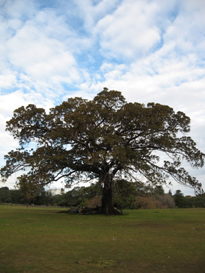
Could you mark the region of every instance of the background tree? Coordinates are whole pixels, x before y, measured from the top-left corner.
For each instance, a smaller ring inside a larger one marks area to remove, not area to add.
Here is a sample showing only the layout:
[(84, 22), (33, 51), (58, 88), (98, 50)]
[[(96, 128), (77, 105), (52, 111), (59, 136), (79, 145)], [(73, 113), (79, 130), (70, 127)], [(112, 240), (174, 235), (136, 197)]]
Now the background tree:
[(136, 183), (131, 183), (127, 181), (122, 179), (122, 180), (115, 181), (115, 186), (113, 190), (113, 201), (115, 206), (122, 211), (122, 209), (129, 208), (133, 208), (134, 204), (135, 196), (137, 193), (135, 185), (134, 184)]
[[(181, 184), (192, 187), (196, 190), (201, 190), (201, 184), (181, 166), (182, 159), (188, 161), (192, 167), (202, 167), (204, 163), (204, 154), (196, 148), (196, 143), (188, 136), (184, 135), (190, 131), (190, 119), (182, 112), (175, 112), (170, 106), (152, 103), (145, 104), (135, 103), (127, 103), (120, 92), (105, 88), (91, 101), (80, 98), (70, 98), (54, 108), (53, 107), (47, 115), (44, 109), (31, 104), (26, 107), (21, 107), (15, 110), (12, 119), (7, 122), (6, 128), (19, 142), (20, 147), (5, 156), (6, 164), (1, 170), (2, 177), (6, 179), (15, 172), (20, 171), (26, 172), (26, 176), (20, 176), (19, 181), (23, 179), (26, 183), (36, 185), (36, 189), (63, 178), (69, 184), (81, 180), (87, 181), (98, 178), (98, 182), (102, 187), (102, 212), (108, 214), (119, 213), (113, 208), (112, 193), (115, 180), (124, 178), (133, 181), (139, 174), (154, 185), (166, 183), (169, 176)], [(169, 157), (161, 163), (158, 151)], [(29, 143), (36, 143), (35, 149), (29, 149)]]
[(8, 187), (3, 187), (1, 188), (0, 189), (0, 203), (11, 203), (12, 201), (11, 195)]
[(160, 195), (164, 195), (165, 193), (163, 188), (160, 184), (159, 186), (156, 186), (154, 190), (154, 193)]
[(33, 179), (33, 182), (31, 179), (29, 180), (26, 175), (21, 175), (18, 180), (17, 187), (18, 187), (20, 191), (23, 195), (26, 200), (27, 207), (28, 209), (28, 204), (32, 203), (31, 202), (31, 200), (33, 204), (36, 196), (37, 197), (41, 191), (42, 192), (45, 189), (37, 184), (39, 183), (35, 183), (35, 179)]
[(64, 206), (72, 206), (76, 207), (80, 206), (83, 207), (87, 206), (87, 204), (88, 200), (89, 200), (98, 195), (98, 196), (101, 195), (101, 188), (100, 188), (98, 183), (96, 184), (92, 183), (89, 187), (81, 186), (83, 187), (75, 187), (71, 190), (65, 193), (62, 197)]
[(160, 194), (157, 196), (157, 200), (159, 200), (162, 204), (164, 207), (170, 208), (174, 208), (176, 204), (175, 205), (175, 201), (173, 197), (169, 194)]
[(36, 194), (32, 201), (33, 204), (38, 205), (42, 205), (49, 206), (53, 205), (53, 197), (51, 192), (50, 191), (46, 191), (43, 187), (42, 190), (38, 191), (38, 194)]
[(182, 208), (184, 207), (184, 196), (182, 192), (180, 191), (182, 190), (176, 190), (176, 192), (173, 197), (174, 197), (174, 200), (177, 207)]

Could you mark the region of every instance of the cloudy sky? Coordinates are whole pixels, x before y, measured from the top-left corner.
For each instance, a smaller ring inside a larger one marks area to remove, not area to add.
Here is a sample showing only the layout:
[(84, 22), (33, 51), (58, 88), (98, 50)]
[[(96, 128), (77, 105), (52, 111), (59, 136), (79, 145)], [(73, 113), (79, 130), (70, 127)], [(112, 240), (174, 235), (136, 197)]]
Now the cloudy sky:
[[(205, 0), (199, 0), (85, 0), (0, 0), (0, 164), (4, 164), (3, 156), (18, 145), (5, 130), (5, 122), (11, 118), (14, 109), (32, 103), (47, 109), (60, 103), (70, 97), (79, 96), (91, 99), (105, 87), (116, 90), (121, 91), (128, 101), (136, 101), (141, 103), (156, 102), (169, 105), (177, 111), (184, 111), (191, 119), (191, 135), (201, 150), (205, 152), (205, 21)], [(189, 172), (205, 185), (205, 169), (196, 170), (188, 168)], [(181, 189), (184, 194), (194, 194), (193, 190), (174, 184), (171, 190)], [(14, 184), (15, 177), (5, 184), (11, 188)], [(4, 185), (0, 182), (0, 187)]]

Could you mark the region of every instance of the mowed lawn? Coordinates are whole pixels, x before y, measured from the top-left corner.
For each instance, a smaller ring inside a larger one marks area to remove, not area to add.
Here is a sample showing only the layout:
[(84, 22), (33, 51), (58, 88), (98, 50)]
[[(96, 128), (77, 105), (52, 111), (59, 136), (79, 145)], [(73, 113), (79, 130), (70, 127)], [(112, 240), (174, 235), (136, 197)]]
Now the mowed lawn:
[(205, 272), (205, 209), (130, 210), (125, 211), (125, 216), (81, 215), (72, 215), (65, 213), (56, 213), (60, 209), (48, 208), (30, 208), (0, 205), (0, 273), (15, 273), (19, 272), (32, 273), (43, 273), (88, 272), (118, 272), (137, 273), (184, 272), (188, 273)]

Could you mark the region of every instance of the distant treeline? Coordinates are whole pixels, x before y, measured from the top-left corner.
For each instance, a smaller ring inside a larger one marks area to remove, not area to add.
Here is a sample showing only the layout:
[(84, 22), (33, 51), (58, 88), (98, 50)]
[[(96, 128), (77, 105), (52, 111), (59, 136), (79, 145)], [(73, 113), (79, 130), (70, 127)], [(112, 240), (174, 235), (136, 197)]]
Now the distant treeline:
[[(188, 196), (185, 197), (181, 191), (178, 189), (174, 195), (170, 192), (166, 195), (162, 186), (157, 186), (153, 188), (143, 186), (143, 183), (129, 183), (123, 180), (118, 181), (117, 187), (113, 190), (113, 204), (119, 209), (123, 209), (127, 208), (132, 209), (137, 209), (172, 208), (176, 207), (183, 208), (205, 207), (205, 194), (194, 197)], [(50, 206), (71, 207), (94, 207), (101, 204), (101, 189), (98, 184), (92, 184), (88, 187), (76, 187), (69, 191), (54, 195), (51, 191), (45, 191), (44, 188), (31, 199), (28, 200), (24, 194), (19, 190), (11, 190), (7, 187), (0, 188), (0, 203), (40, 205)]]
[(193, 208), (198, 207), (205, 208), (205, 194), (201, 194), (193, 197), (194, 196), (186, 196), (186, 198), (180, 190), (177, 190), (173, 197), (174, 197), (175, 202), (177, 207), (182, 208)]

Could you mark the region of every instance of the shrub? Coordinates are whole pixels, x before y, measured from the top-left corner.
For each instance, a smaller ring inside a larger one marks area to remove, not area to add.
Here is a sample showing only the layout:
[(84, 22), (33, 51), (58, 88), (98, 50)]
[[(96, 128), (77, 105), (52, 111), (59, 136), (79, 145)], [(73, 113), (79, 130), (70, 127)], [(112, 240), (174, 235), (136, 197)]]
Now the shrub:
[(159, 208), (157, 209), (165, 208), (159, 200), (153, 200), (152, 197), (147, 197), (137, 196), (135, 199), (134, 204), (134, 208), (138, 209), (142, 208), (140, 209), (154, 209)]
[(159, 195), (156, 197), (158, 201), (159, 200), (161, 202), (164, 207), (169, 208), (174, 208), (175, 206), (175, 202), (173, 197), (169, 194), (165, 194), (163, 195)]
[(101, 206), (101, 200), (102, 196), (97, 195), (95, 196), (87, 202), (87, 207), (91, 208), (95, 208), (97, 206)]

